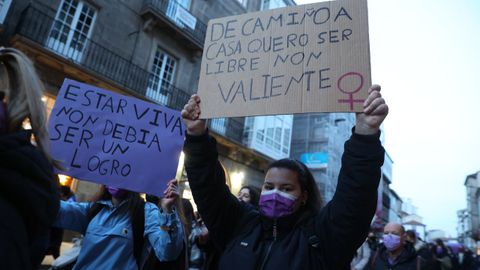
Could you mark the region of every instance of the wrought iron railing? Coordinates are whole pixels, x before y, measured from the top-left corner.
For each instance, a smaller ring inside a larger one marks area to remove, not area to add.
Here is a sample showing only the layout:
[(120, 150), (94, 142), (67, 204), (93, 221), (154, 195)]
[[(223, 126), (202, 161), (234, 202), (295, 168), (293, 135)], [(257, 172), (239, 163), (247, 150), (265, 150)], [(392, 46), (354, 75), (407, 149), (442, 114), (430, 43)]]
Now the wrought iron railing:
[[(199, 48), (203, 48), (204, 43), (206, 34), (207, 26), (206, 24), (196, 18), (180, 4), (173, 0), (144, 0), (143, 9), (144, 11), (151, 10), (167, 19), (177, 26), (181, 32), (182, 32), (187, 36), (193, 41), (194, 41)], [(184, 12), (190, 15), (195, 19), (195, 23), (193, 30), (190, 25), (183, 20), (178, 14), (182, 14)]]
[[(69, 60), (74, 63), (103, 76), (113, 81), (138, 93), (144, 95), (146, 90), (149, 76), (149, 72), (136, 65), (105, 47), (90, 39), (84, 34), (79, 32), (60, 21), (57, 21), (53, 18), (29, 5), (24, 11), (17, 29), (18, 34)], [(60, 27), (54, 27), (54, 24), (60, 24)]]
[[(153, 89), (149, 83), (146, 93), (146, 97), (162, 105), (165, 105), (169, 107), (177, 110), (181, 110), (188, 101), (191, 95), (179, 88), (165, 81), (159, 83), (160, 86), (159, 89)], [(151, 80), (157, 78), (152, 73), (150, 76)]]
[(209, 122), (209, 128), (213, 131), (230, 139), (240, 144), (244, 144), (243, 140), (244, 122), (241, 120), (244, 118), (219, 118), (215, 119), (211, 119)]
[[(141, 95), (146, 96), (146, 91), (148, 87), (149, 78), (152, 77), (151, 73), (91, 39), (84, 34), (53, 18), (32, 6), (28, 6), (23, 12), (16, 33), (23, 37), (68, 60), (94, 73), (104, 77)], [(190, 95), (185, 91), (165, 82), (164, 81), (162, 92), (166, 98), (160, 102), (157, 100), (151, 99), (174, 109), (181, 109), (188, 100)]]
[[(44, 13), (32, 6), (28, 6), (23, 12), (21, 16), (20, 22), (16, 30), (17, 34), (70, 61), (74, 64), (86, 69), (91, 72), (102, 76), (128, 89), (146, 97), (156, 102), (176, 110), (181, 110), (188, 101), (190, 94), (183, 90), (173, 85), (166, 82), (161, 82), (162, 88), (157, 90), (161, 95), (151, 95), (147, 94), (149, 87), (149, 79), (152, 79), (153, 74), (135, 64), (107, 48), (75, 30), (71, 29), (66, 24), (55, 28), (69, 34), (66, 39), (54, 29), (54, 23), (62, 23)], [(242, 143), (243, 131), (243, 121), (239, 118), (229, 118), (224, 120), (216, 119), (209, 121), (209, 126), (211, 130), (238, 143)]]

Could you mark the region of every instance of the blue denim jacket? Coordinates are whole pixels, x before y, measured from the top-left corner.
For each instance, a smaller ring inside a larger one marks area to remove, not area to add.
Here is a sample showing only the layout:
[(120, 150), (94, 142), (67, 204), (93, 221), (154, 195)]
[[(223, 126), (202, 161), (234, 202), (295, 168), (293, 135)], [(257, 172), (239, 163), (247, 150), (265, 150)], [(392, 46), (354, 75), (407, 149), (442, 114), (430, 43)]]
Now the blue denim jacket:
[[(137, 263), (133, 254), (133, 234), (128, 212), (126, 201), (122, 202), (114, 208), (111, 201), (100, 201), (104, 206), (92, 220), (88, 223), (87, 213), (92, 203), (77, 203), (61, 201), (60, 209), (54, 226), (76, 231), (85, 234), (82, 247), (74, 269), (137, 269)], [(160, 261), (175, 260), (179, 255), (183, 246), (183, 229), (178, 216), (176, 212), (169, 214), (161, 213), (157, 206), (147, 202), (145, 206), (145, 225), (144, 236)], [(160, 229), (163, 228), (170, 227), (170, 230)]]

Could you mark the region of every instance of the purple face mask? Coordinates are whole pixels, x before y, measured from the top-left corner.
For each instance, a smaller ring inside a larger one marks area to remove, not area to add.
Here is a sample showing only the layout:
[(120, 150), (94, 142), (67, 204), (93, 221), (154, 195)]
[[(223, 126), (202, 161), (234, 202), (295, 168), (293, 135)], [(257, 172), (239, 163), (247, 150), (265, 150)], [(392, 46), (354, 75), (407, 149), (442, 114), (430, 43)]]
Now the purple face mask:
[(118, 199), (123, 199), (127, 193), (127, 191), (123, 189), (119, 189), (114, 187), (107, 186), (107, 191), (111, 194), (113, 198)]
[(275, 189), (276, 190), (262, 191), (259, 202), (259, 207), (262, 213), (266, 216), (272, 218), (277, 218), (285, 216), (292, 214), (294, 210), (294, 206), (297, 198), (287, 193), (279, 191)]
[(401, 237), (393, 234), (386, 234), (383, 236), (383, 240), (385, 247), (388, 249), (386, 250), (392, 251), (396, 249), (400, 246), (401, 242)]
[(443, 252), (443, 248), (441, 246), (437, 246), (436, 249), (436, 251), (437, 255), (441, 255)]

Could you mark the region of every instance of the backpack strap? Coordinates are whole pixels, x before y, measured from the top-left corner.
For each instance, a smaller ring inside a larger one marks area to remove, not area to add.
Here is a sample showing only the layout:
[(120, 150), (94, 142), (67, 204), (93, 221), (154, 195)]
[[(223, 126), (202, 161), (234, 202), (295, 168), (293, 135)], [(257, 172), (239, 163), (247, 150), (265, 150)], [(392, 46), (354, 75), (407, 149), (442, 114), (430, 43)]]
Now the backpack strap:
[(141, 264), (141, 260), (144, 244), (145, 209), (145, 202), (141, 199), (140, 202), (136, 207), (137, 208), (134, 215), (130, 217), (132, 226), (133, 234), (133, 252), (139, 268), (140, 270)]
[(421, 256), (417, 256), (417, 260), (416, 267), (417, 270), (421, 270), (422, 263), (423, 259)]
[(93, 203), (89, 209), (87, 213), (87, 217), (88, 223), (89, 224), (94, 217), (103, 209), (104, 205), (100, 203)]
[(371, 269), (374, 269), (375, 267), (376, 260), (380, 251), (380, 249), (377, 249), (375, 252), (374, 256), (372, 258), (370, 263)]

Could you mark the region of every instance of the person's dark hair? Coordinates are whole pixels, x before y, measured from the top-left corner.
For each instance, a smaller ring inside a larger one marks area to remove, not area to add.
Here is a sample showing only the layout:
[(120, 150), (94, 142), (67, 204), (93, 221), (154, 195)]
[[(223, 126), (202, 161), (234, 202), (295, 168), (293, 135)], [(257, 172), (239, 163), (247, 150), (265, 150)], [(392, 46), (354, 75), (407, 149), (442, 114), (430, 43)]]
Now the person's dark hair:
[(154, 195), (152, 195), (146, 194), (146, 201), (154, 204), (158, 206), (160, 202), (160, 198)]
[[(435, 257), (442, 258), (446, 256), (448, 256), (449, 250), (444, 243), (443, 240), (439, 239), (435, 239), (435, 245), (432, 246), (432, 253), (433, 253)], [(437, 246), (439, 246), (443, 249), (442, 250), (439, 254), (437, 251)]]
[(416, 232), (413, 230), (408, 230), (405, 232), (406, 236), (407, 236), (412, 239), (416, 240), (417, 238)]
[(176, 202), (176, 206), (178, 210), (179, 216), (183, 225), (184, 225), (184, 231), (187, 237), (190, 235), (194, 218), (193, 207), (189, 200), (184, 198), (178, 198)]
[(323, 204), (323, 200), (320, 194), (318, 187), (312, 174), (305, 164), (297, 160), (293, 159), (283, 159), (272, 162), (269, 166), (268, 170), (275, 168), (283, 168), (291, 170), (297, 173), (300, 184), (302, 191), (307, 191), (308, 195), (307, 201), (304, 209), (312, 213), (316, 213), (322, 208)]
[(105, 185), (101, 185), (98, 191), (90, 198), (89, 202), (95, 203), (102, 200), (111, 200), (112, 198), (111, 194), (107, 191), (107, 189)]
[(256, 187), (249, 185), (248, 185), (241, 187), (240, 191), (241, 190), (246, 189), (249, 191), (250, 197), (250, 204), (256, 207), (258, 207), (259, 200), (260, 194), (260, 189)]
[(183, 209), (184, 215), (186, 219), (186, 220), (193, 221), (195, 218), (193, 207), (189, 200), (184, 198), (181, 198), (181, 204)]
[(445, 249), (446, 248), (444, 243), (443, 240), (439, 239), (435, 239), (435, 244), (440, 246)]
[(61, 195), (65, 197), (66, 198), (68, 198), (72, 196), (73, 194), (69, 186), (62, 186), (64, 185), (60, 186), (60, 191)]

